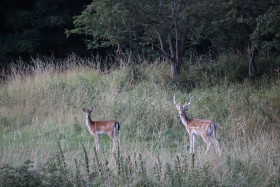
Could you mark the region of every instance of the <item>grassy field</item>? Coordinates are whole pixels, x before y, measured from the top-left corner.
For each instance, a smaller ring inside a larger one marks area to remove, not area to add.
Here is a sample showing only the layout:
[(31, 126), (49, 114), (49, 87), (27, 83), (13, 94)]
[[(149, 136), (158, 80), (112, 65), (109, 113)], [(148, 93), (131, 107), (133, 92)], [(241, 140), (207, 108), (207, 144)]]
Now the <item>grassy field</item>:
[[(246, 78), (247, 70), (246, 59), (238, 56), (228, 56), (224, 55), (214, 62), (207, 59), (185, 63), (182, 76), (176, 80), (171, 80), (168, 63), (156, 61), (152, 63), (140, 61), (127, 68), (113, 67), (100, 70), (97, 59), (82, 59), (76, 56), (60, 61), (53, 59), (33, 59), (33, 65), (14, 65), (0, 86), (0, 186), (22, 185), (39, 186), (47, 185), (68, 186), (116, 186), (273, 186), (280, 186), (280, 152), (280, 86), (279, 61), (258, 60), (259, 76), (253, 80)], [(189, 138), (184, 127), (179, 119), (177, 111), (172, 99), (175, 92), (177, 96), (177, 102), (182, 104), (187, 101), (191, 92), (193, 96), (193, 101), (187, 114), (190, 117), (214, 120), (218, 127), (218, 138), (222, 151), (220, 158), (212, 146), (207, 156), (203, 155), (207, 145), (198, 137), (194, 156), (189, 154)], [(85, 117), (82, 107), (95, 107), (91, 119), (98, 120), (117, 119), (121, 124), (121, 150), (111, 154), (112, 143), (108, 136), (100, 136), (100, 152), (96, 153), (93, 135), (88, 132), (85, 122)]]

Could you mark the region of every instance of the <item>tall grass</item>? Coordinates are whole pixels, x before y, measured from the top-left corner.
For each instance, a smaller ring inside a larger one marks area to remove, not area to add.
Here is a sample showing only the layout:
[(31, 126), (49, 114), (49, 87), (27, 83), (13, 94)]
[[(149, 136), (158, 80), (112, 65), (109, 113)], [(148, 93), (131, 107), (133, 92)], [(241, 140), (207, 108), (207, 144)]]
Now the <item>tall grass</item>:
[[(202, 62), (197, 61), (186, 64), (181, 77), (174, 82), (169, 75), (169, 65), (165, 62), (144, 63), (124, 68), (113, 67), (104, 71), (100, 70), (97, 59), (83, 59), (73, 56), (59, 62), (49, 58), (47, 63), (41, 59), (33, 59), (33, 66), (15, 65), (0, 88), (0, 160), (2, 165), (0, 177), (2, 185), (19, 184), (21, 179), (28, 183), (33, 182), (37, 185), (87, 185), (156, 186), (214, 185), (229, 186), (279, 186), (280, 151), (279, 136), (280, 80), (276, 70), (269, 69), (255, 80), (246, 79), (244, 71), (246, 63), (242, 57), (234, 56), (223, 56), (215, 62), (206, 59)], [(210, 119), (218, 124), (218, 137), (223, 153), (219, 158), (212, 147), (206, 157), (204, 153), (206, 146), (199, 137), (194, 156), (189, 155), (189, 139), (184, 127), (180, 121), (172, 99), (175, 92), (179, 103), (187, 102), (189, 93), (193, 93), (193, 101), (187, 114), (190, 117)], [(85, 117), (82, 111), (82, 107), (95, 107), (92, 118), (98, 120), (115, 119), (121, 122), (121, 149), (114, 154), (110, 152), (112, 143), (109, 137), (103, 136), (100, 140), (101, 152), (95, 153), (94, 140), (85, 126)], [(258, 64), (260, 68), (264, 62), (260, 60)], [(24, 179), (19, 177), (27, 175)]]

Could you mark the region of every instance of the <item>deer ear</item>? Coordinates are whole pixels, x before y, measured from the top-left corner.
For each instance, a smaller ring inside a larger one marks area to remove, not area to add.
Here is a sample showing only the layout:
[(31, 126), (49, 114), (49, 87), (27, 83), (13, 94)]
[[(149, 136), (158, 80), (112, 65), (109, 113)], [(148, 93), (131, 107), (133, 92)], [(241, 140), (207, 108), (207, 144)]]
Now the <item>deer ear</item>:
[(188, 111), (188, 106), (183, 106), (183, 109), (186, 111)]
[(89, 110), (93, 111), (95, 109), (93, 107)]
[(84, 107), (83, 109), (84, 113), (86, 110)]

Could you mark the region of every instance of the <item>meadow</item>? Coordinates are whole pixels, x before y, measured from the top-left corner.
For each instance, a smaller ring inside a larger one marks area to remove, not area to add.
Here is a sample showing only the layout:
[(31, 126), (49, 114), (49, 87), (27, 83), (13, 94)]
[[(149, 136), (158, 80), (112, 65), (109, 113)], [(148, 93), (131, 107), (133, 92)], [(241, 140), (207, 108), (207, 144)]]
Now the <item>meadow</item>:
[[(132, 65), (126, 67), (110, 66), (100, 67), (100, 58), (83, 59), (73, 55), (61, 60), (51, 58), (43, 59), (34, 59), (27, 65), (23, 62), (19, 62), (2, 73), (3, 80), (0, 85), (0, 186), (280, 186), (280, 178), (280, 93), (280, 59), (267, 60), (257, 59), (258, 75), (254, 80), (247, 77), (247, 60), (243, 57), (233, 54), (220, 56), (217, 60), (197, 59), (183, 63), (182, 76), (175, 80), (171, 80), (169, 64), (163, 60), (157, 60), (150, 62), (140, 58), (134, 61)], [(213, 144), (207, 155), (203, 155), (207, 146), (200, 137), (197, 138), (195, 154), (189, 154), (189, 137), (178, 116), (178, 112), (173, 102), (173, 94), (176, 93), (178, 103), (182, 104), (189, 100), (189, 94), (193, 94), (193, 101), (187, 113), (187, 117), (206, 119), (216, 122), (218, 129), (217, 135), (222, 151), (221, 157), (216, 153)], [(92, 120), (102, 120), (115, 119), (120, 122), (121, 150), (111, 153), (112, 143), (108, 136), (100, 136), (100, 152), (96, 153), (93, 135), (89, 133), (85, 123), (85, 115), (81, 109), (93, 107)]]

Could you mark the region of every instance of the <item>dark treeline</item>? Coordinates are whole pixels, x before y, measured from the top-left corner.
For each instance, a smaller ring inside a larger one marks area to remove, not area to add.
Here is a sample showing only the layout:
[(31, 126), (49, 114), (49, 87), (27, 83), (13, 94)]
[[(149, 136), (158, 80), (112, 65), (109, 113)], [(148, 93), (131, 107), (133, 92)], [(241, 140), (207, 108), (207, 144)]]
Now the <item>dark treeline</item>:
[(65, 57), (68, 53), (74, 52), (80, 55), (87, 55), (88, 52), (81, 37), (74, 36), (67, 39), (65, 33), (65, 29), (73, 28), (73, 16), (78, 15), (85, 9), (86, 5), (90, 4), (91, 0), (53, 0), (49, 1), (41, 0), (29, 0), (25, 1), (19, 0), (1, 0), (0, 5), (0, 59), (3, 66), (4, 61), (9, 61), (20, 57), (26, 59), (31, 57), (44, 55), (47, 56), (53, 55), (57, 57)]
[(88, 55), (90, 50), (111, 56), (120, 64), (129, 64), (135, 56), (154, 57), (162, 56), (170, 61), (172, 75), (174, 79), (180, 74), (182, 62), (186, 59), (204, 55), (215, 57), (228, 51), (244, 55), (248, 58), (249, 75), (254, 76), (256, 71), (255, 62), (255, 56), (268, 58), (279, 56), (280, 46), (280, 0), (274, 0), (156, 0), (152, 1), (146, 0), (91, 0), (54, 0), (50, 1), (36, 0), (31, 1), (3, 0), (0, 7), (0, 54), (2, 62), (20, 57), (24, 58), (39, 55), (53, 55), (57, 57), (63, 57), (73, 52), (81, 56)]

